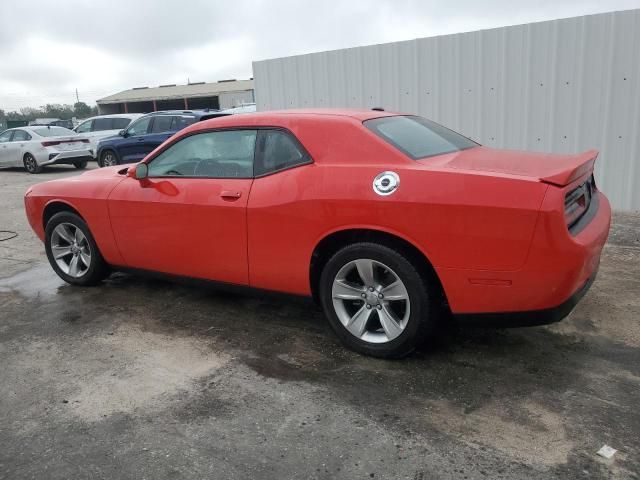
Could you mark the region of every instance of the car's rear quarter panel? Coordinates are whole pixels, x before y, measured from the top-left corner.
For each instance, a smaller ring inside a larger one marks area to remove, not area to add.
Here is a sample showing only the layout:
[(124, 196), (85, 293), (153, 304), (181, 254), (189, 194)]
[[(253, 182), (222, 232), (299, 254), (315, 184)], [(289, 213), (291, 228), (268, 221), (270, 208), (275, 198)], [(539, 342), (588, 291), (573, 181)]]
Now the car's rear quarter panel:
[[(248, 206), (248, 222), (250, 281), (253, 286), (309, 294), (309, 267), (313, 250), (324, 237), (336, 231), (352, 229), (368, 229), (384, 231), (409, 241), (422, 251), (439, 273), (446, 270), (488, 270), (515, 271), (526, 261), (538, 214), (547, 186), (531, 180), (434, 169), (408, 159), (367, 131), (357, 122), (323, 120), (322, 128), (315, 128), (313, 119), (286, 124), (310, 152), (316, 163), (254, 180)], [(395, 170), (400, 176), (400, 186), (394, 194), (384, 197), (376, 194), (372, 187), (373, 177), (385, 170)], [(446, 276), (442, 280), (447, 291)]]

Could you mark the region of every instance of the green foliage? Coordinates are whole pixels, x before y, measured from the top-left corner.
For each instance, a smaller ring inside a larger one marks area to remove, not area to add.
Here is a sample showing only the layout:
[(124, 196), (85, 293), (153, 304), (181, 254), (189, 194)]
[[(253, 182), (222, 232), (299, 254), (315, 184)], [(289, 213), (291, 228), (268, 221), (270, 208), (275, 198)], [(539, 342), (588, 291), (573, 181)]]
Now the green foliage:
[(49, 118), (70, 119), (74, 116), (79, 119), (85, 118), (99, 114), (97, 106), (91, 107), (83, 102), (76, 102), (73, 106), (66, 104), (49, 104), (36, 108), (28, 107), (22, 108), (18, 111), (6, 112), (0, 108), (0, 119), (15, 120), (22, 120), (31, 121), (37, 118)]
[(92, 112), (92, 109), (86, 103), (82, 102), (78, 102), (74, 104), (74, 113), (77, 118), (84, 118), (90, 116)]

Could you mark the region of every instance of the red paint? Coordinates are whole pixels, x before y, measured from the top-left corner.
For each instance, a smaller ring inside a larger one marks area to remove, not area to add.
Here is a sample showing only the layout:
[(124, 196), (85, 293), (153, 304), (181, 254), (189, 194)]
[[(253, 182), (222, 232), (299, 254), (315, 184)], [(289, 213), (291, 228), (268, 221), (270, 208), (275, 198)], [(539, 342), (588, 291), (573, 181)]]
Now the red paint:
[[(580, 155), (556, 155), (498, 150), (480, 147), (414, 162), (361, 125), (363, 120), (392, 114), (372, 111), (317, 110), (273, 112), (222, 117), (198, 123), (176, 134), (145, 159), (147, 163), (164, 147), (195, 131), (219, 128), (273, 126), (289, 129), (309, 152), (315, 163), (254, 179), (169, 178), (140, 180), (116, 173), (124, 167), (98, 169), (74, 178), (35, 185), (24, 200), (31, 227), (43, 238), (42, 214), (47, 203), (60, 200), (74, 207), (87, 221), (106, 260), (111, 264), (223, 281), (297, 294), (310, 294), (309, 269), (313, 250), (326, 235), (345, 229), (370, 229), (390, 233), (415, 245), (433, 264), (454, 313), (521, 311), (556, 307), (577, 290), (596, 269), (609, 229), (611, 212), (607, 199), (598, 191), (600, 205), (597, 214), (580, 234), (571, 237), (564, 220), (564, 195), (591, 175), (596, 154), (593, 150)], [(399, 190), (382, 198), (371, 189), (374, 176), (384, 170), (393, 170), (402, 178)]]

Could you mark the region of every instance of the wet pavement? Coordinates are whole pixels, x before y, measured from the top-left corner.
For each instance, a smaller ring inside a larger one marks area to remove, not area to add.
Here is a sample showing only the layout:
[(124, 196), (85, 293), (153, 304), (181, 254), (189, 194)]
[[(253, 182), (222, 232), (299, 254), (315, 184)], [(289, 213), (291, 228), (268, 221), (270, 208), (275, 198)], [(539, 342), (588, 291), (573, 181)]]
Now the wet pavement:
[[(17, 238), (0, 242), (0, 479), (174, 478), (275, 479), (342, 478), (472, 479), (639, 478), (640, 466), (640, 214), (616, 215), (610, 243), (606, 246), (598, 279), (570, 317), (555, 326), (507, 330), (445, 327), (417, 353), (401, 361), (374, 360), (345, 350), (328, 328), (320, 311), (308, 300), (243, 295), (117, 273), (97, 288), (69, 287), (49, 268), (40, 243), (29, 228), (22, 210), (22, 195), (28, 184), (78, 173), (74, 169), (52, 168), (38, 177), (16, 170), (0, 170), (0, 229), (18, 232)], [(610, 461), (594, 454), (604, 443), (620, 450)]]

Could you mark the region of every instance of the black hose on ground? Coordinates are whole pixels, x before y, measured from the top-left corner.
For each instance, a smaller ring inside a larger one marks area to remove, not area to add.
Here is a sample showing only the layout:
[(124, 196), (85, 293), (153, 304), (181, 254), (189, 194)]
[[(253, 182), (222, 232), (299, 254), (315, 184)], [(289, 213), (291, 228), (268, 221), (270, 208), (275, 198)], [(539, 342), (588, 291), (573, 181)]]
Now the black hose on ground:
[(19, 233), (12, 231), (4, 230), (0, 230), (0, 242), (10, 240), (17, 237)]

